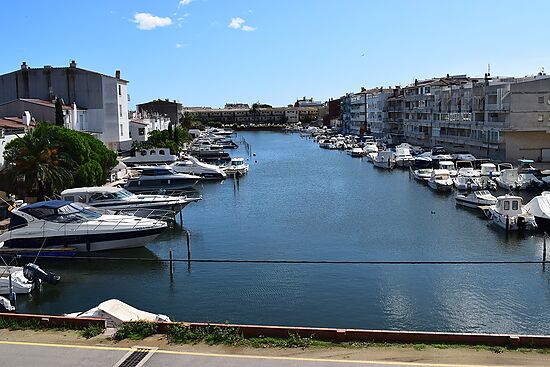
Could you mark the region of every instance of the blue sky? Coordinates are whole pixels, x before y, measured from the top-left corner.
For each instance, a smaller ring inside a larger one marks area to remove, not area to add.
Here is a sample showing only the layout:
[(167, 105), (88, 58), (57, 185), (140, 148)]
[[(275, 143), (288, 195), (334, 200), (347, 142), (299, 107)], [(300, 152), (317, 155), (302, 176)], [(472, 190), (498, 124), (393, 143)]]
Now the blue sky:
[(177, 99), (187, 106), (222, 106), (227, 102), (260, 102), (284, 106), (303, 96), (323, 100), (365, 87), (403, 85), (422, 78), (452, 74), (483, 75), (490, 62), (492, 74), (519, 76), (535, 74), (543, 67), (550, 71), (549, 23), (550, 1), (463, 0), (457, 1), (277, 0), (234, 0), (82, 1), (22, 1), (2, 0), (2, 26), (0, 30), (4, 52), (0, 58), (0, 74), (20, 68), (21, 61), (26, 61), (31, 67), (67, 65), (74, 58), (81, 67), (112, 75), (117, 68), (128, 81), (133, 104), (156, 98)]

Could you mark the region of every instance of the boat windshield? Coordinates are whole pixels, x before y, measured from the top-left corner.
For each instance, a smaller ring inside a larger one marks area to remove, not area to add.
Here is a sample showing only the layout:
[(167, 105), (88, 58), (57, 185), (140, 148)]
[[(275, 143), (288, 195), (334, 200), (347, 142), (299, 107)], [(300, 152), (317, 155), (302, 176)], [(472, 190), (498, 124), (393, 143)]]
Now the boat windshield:
[(114, 192), (100, 192), (96, 193), (91, 196), (89, 201), (92, 202), (104, 201), (117, 200), (123, 200), (132, 196), (134, 195), (126, 189), (121, 189), (121, 190)]
[(57, 208), (52, 208), (46, 207), (38, 208), (34, 208), (26, 210), (26, 213), (38, 219), (59, 223), (81, 223), (99, 218), (101, 214), (74, 204), (68, 204)]

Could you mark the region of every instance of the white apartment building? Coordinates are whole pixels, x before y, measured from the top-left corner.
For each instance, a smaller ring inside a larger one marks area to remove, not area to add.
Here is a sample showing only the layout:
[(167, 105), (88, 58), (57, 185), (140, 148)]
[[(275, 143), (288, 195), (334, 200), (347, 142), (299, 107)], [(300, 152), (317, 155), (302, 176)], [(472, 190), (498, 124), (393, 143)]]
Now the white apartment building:
[[(23, 61), (20, 70), (0, 75), (0, 105), (17, 100), (29, 100), (51, 102), (60, 97), (64, 105), (71, 106), (77, 105), (76, 112), (72, 112), (70, 125), (74, 129), (91, 133), (97, 137), (113, 150), (122, 149), (128, 149), (131, 145), (128, 114), (128, 103), (129, 99), (127, 86), (128, 82), (120, 77), (120, 71), (116, 71), (114, 76), (107, 75), (83, 69), (77, 67), (76, 62), (72, 61), (68, 67), (52, 67), (48, 65), (38, 68), (31, 68)], [(29, 112), (36, 117), (35, 107), (31, 107)], [(20, 116), (23, 111), (16, 114)]]
[(134, 114), (134, 116), (130, 119), (129, 123), (130, 131), (130, 137), (133, 141), (137, 141), (142, 142), (148, 140), (149, 137), (152, 131), (158, 131), (167, 130), (172, 120), (168, 117), (157, 114), (147, 114), (144, 116), (141, 114)]

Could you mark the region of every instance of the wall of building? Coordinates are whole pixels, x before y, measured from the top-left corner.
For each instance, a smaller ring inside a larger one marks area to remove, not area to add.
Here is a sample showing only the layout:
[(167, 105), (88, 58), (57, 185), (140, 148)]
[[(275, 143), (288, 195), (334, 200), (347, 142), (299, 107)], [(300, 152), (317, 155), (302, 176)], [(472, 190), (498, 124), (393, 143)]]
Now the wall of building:
[(1, 138), (0, 139), (0, 169), (4, 167), (4, 152), (6, 144), (7, 144), (14, 139), (20, 137), (24, 136), (25, 134), (26, 133), (22, 132), (18, 134), (7, 134), (7, 133)]
[[(107, 77), (102, 77), (103, 103), (103, 119), (101, 139), (110, 149), (125, 149), (131, 146), (131, 140), (129, 136), (128, 104), (127, 97), (127, 91), (124, 84), (118, 83), (116, 79)], [(119, 96), (118, 89), (119, 84), (123, 88), (122, 96)]]
[(545, 132), (537, 131), (524, 132), (514, 131), (506, 131), (504, 134), (504, 138), (506, 150), (505, 159), (508, 161), (512, 162), (518, 159), (532, 159), (536, 161), (541, 161), (550, 162), (550, 134)]

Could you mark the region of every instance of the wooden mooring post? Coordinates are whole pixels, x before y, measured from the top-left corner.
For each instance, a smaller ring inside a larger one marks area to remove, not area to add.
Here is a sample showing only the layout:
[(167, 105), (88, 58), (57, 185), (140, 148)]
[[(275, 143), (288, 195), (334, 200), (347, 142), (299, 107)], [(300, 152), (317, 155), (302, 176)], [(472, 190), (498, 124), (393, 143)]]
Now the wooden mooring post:
[(543, 237), (543, 252), (542, 256), (543, 266), (545, 265), (546, 260), (546, 256), (547, 244), (546, 246), (547, 236), (548, 236), (546, 232), (544, 232)]
[(186, 236), (187, 252), (188, 268), (188, 272), (190, 269), (191, 265), (191, 261), (190, 242), (190, 234), (188, 230), (185, 230)]
[(169, 262), (170, 274), (171, 280), (173, 277), (173, 252), (171, 248), (170, 247), (169, 254)]

